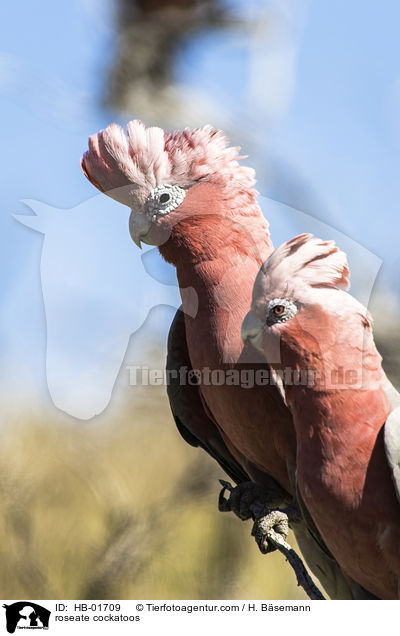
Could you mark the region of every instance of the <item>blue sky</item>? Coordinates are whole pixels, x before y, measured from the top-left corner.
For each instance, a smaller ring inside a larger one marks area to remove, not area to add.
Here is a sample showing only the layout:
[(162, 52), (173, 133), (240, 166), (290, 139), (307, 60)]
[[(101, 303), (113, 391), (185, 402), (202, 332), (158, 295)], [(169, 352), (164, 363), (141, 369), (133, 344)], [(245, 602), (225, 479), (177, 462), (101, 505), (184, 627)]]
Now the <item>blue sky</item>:
[(340, 227), (388, 260), (387, 267), (391, 268), (397, 259), (397, 225), (400, 190), (400, 84), (400, 48), (397, 26), (400, 15), (400, 6), (395, 2), (347, 2), (340, 0), (334, 3), (314, 2), (310, 4), (298, 52), (295, 92), (288, 114), (281, 122), (274, 135), (274, 146), (300, 171), (326, 203), (332, 216)]
[[(275, 16), (272, 41), (261, 30), (239, 38), (236, 32), (204, 34), (186, 47), (175, 68), (176, 81), (205, 95), (215, 109), (218, 124), (226, 118), (227, 126), (246, 149), (246, 138), (252, 154), (248, 160), (269, 177), (258, 183), (262, 194), (287, 203), (334, 226), (381, 257), (388, 286), (397, 287), (398, 255), (398, 203), (400, 199), (400, 49), (398, 34), (400, 6), (395, 0), (379, 2), (324, 0), (269, 2), (226, 2), (251, 21), (260, 9)], [(29, 386), (34, 396), (43, 394), (46, 329), (39, 271), (42, 236), (18, 224), (10, 214), (28, 212), (21, 199), (37, 199), (58, 208), (72, 208), (96, 194), (80, 172), (79, 161), (89, 134), (122, 117), (100, 106), (105, 75), (115, 47), (112, 2), (88, 0), (59, 4), (43, 0), (39, 6), (18, 0), (0, 7), (0, 92), (2, 107), (2, 127), (1, 256), (0, 285), (3, 301), (1, 344), (4, 352), (1, 373), (7, 383)], [(275, 244), (304, 229), (302, 215), (297, 220), (277, 209), (271, 214), (271, 228)], [(172, 310), (158, 309), (141, 337), (165, 339)], [(152, 269), (161, 280), (172, 282), (173, 274), (155, 260)]]

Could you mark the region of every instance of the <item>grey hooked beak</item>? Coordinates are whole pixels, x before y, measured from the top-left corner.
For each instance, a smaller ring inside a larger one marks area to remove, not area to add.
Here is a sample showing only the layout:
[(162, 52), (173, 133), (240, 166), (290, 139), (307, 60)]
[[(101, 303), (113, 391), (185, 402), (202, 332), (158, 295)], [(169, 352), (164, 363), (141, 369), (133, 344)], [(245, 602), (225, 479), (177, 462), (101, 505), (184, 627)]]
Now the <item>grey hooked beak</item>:
[(248, 340), (252, 341), (252, 344), (255, 344), (254, 339), (258, 337), (262, 333), (263, 327), (263, 322), (259, 319), (250, 311), (245, 317), (241, 329), (241, 336), (244, 343)]
[(132, 210), (129, 221), (129, 228), (130, 234), (133, 240), (137, 246), (141, 249), (141, 240), (145, 241), (146, 236), (148, 235), (151, 229), (152, 223), (150, 219), (146, 215), (137, 213)]

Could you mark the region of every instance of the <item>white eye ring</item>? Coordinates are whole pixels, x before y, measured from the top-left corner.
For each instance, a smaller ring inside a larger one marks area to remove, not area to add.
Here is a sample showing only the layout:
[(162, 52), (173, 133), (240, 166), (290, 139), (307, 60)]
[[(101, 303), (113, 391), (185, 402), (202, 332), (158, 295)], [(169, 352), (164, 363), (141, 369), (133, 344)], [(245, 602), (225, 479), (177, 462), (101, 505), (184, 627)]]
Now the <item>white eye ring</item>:
[(153, 189), (149, 195), (146, 202), (146, 213), (152, 221), (155, 221), (158, 217), (165, 216), (181, 204), (186, 196), (186, 191), (178, 186), (166, 184), (162, 184)]
[[(267, 303), (266, 308), (266, 319), (267, 325), (270, 325), (287, 321), (294, 317), (298, 310), (297, 306), (292, 302), (287, 299), (283, 298), (274, 298)], [(284, 307), (284, 312), (280, 315), (274, 314), (273, 310), (275, 306), (280, 306)]]

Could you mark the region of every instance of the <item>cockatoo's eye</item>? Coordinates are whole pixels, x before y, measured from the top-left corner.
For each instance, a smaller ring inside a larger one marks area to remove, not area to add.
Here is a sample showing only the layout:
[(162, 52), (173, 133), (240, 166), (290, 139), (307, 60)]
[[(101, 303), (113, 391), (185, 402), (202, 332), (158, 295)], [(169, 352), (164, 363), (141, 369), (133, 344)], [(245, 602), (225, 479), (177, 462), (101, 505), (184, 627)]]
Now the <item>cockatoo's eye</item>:
[(158, 186), (152, 190), (147, 199), (146, 206), (146, 214), (153, 222), (158, 218), (166, 215), (179, 206), (183, 201), (186, 195), (186, 193), (184, 189), (177, 186), (166, 184)]
[(266, 319), (267, 325), (270, 325), (281, 322), (285, 322), (289, 320), (297, 313), (298, 309), (296, 305), (292, 302), (286, 299), (282, 298), (274, 298), (267, 303), (266, 312)]

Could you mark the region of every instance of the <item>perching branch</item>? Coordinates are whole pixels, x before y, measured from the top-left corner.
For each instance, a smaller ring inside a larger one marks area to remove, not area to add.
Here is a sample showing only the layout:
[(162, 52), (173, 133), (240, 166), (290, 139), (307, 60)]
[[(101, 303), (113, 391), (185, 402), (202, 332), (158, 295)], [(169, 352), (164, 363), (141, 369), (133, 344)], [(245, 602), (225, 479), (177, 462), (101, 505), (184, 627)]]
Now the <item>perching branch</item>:
[[(255, 501), (249, 505), (255, 523), (252, 534), (254, 535), (261, 552), (266, 553), (270, 550), (267, 544), (271, 544), (283, 554), (293, 569), (296, 575), (298, 585), (302, 587), (311, 600), (326, 600), (311, 578), (302, 560), (293, 548), (285, 541), (289, 526), (289, 519), (287, 514), (283, 511), (278, 510), (270, 511), (259, 501)], [(223, 480), (219, 480), (223, 488), (220, 497), (220, 501), (223, 497), (225, 490), (230, 492), (234, 489), (231, 484)], [(225, 499), (226, 505), (229, 506), (229, 501)]]

